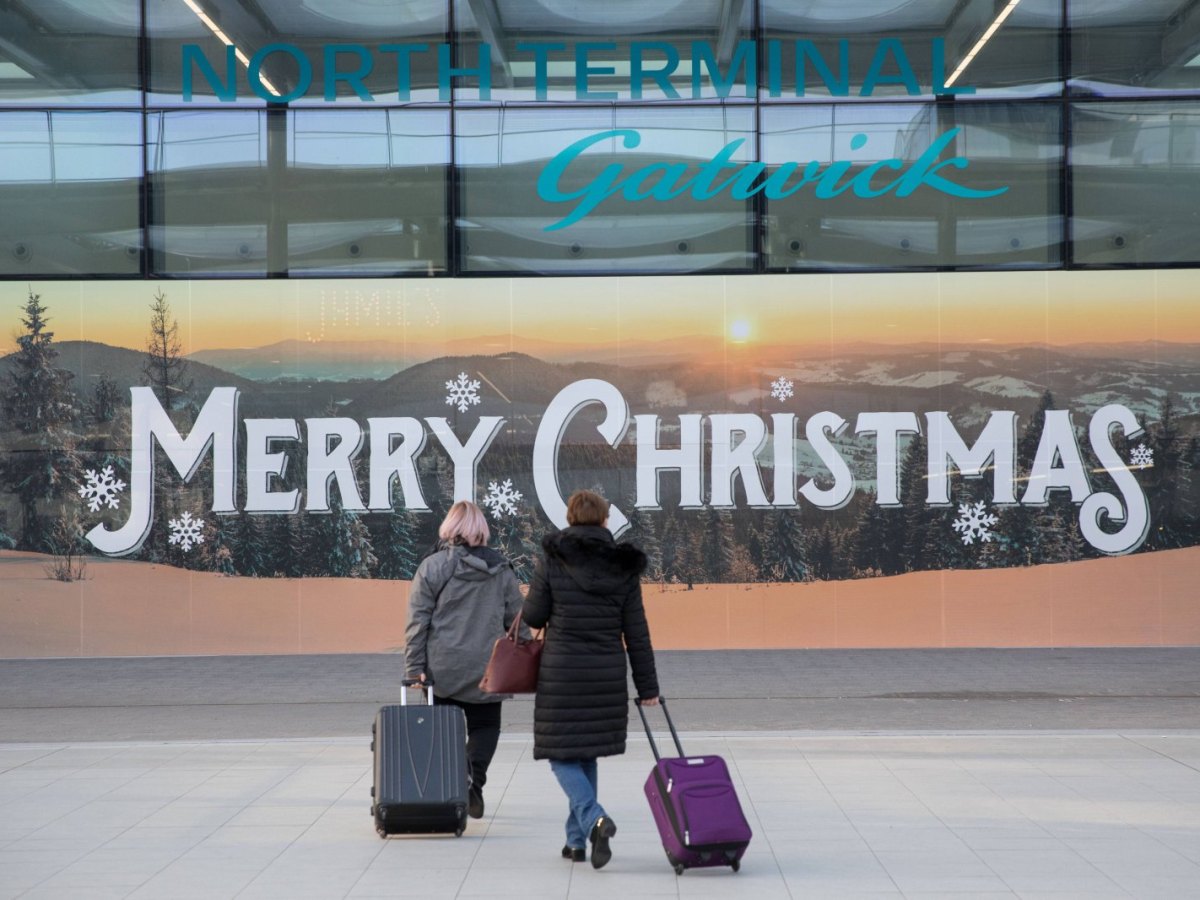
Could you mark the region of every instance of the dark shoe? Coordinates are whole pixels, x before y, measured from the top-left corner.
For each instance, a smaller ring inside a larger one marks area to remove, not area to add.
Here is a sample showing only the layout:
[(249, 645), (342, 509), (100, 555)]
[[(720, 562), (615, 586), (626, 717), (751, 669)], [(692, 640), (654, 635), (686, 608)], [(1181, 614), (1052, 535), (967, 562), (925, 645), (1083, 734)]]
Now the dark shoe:
[(582, 862), (586, 861), (587, 857), (585, 848), (575, 848), (567, 845), (562, 848), (562, 858), (569, 859), (573, 862)]
[(482, 818), (484, 814), (485, 808), (484, 800), (482, 794), (482, 790), (471, 786), (468, 793), (468, 814), (471, 818), (478, 819)]
[(592, 844), (591, 861), (593, 868), (598, 869), (606, 865), (611, 859), (612, 855), (609, 840), (616, 834), (617, 828), (611, 817), (602, 816), (597, 821), (590, 834), (590, 840)]

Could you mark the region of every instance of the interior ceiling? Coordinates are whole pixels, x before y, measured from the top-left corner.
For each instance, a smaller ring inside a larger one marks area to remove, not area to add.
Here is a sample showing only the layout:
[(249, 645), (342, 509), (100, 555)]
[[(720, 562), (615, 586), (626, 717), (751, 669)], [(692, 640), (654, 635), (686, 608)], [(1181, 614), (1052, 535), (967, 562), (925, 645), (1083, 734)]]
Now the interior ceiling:
[[(751, 19), (752, 0), (469, 0), (454, 0), (455, 20), (461, 31), (478, 33), (496, 48), (510, 47), (518, 40), (550, 36), (647, 35), (718, 40), (728, 49)], [(272, 41), (307, 43), (347, 40), (371, 44), (405, 39), (438, 40), (447, 27), (447, 0), (196, 0), (239, 45), (250, 50)], [(112, 40), (130, 41), (138, 35), (140, 0), (5, 0), (0, 3), (0, 61), (10, 60), (45, 81), (87, 86), (113, 65)], [(762, 22), (773, 35), (890, 35), (951, 33), (966, 22), (971, 36), (985, 28), (1001, 0), (762, 0)], [(1200, 3), (1193, 0), (1078, 0), (1072, 5), (1072, 22), (1125, 44), (1113, 44), (1122, 59), (1135, 54), (1154, 70), (1143, 74), (1144, 83), (1153, 83), (1156, 73), (1180, 69), (1200, 52)], [(152, 35), (184, 42), (212, 38), (185, 0), (149, 0), (148, 11)], [(1000, 31), (1057, 28), (1061, 0), (1022, 0)], [(982, 54), (974, 64), (977, 72), (995, 64), (1009, 74), (1020, 69), (1019, 46), (1009, 43), (1002, 54)], [(507, 68), (506, 51), (498, 48), (493, 59)], [(1044, 44), (1032, 42), (1029, 53), (1044, 54)]]

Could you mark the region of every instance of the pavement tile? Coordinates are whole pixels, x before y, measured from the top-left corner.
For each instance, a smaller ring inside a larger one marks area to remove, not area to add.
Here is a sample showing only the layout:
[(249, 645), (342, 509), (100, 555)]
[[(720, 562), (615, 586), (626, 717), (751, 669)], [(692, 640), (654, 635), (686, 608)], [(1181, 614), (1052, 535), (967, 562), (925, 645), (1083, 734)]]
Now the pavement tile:
[[(526, 736), (504, 737), (489, 779), (488, 813), (462, 836), (376, 837), (367, 812), (371, 758), (359, 741), (329, 740), (172, 744), (40, 749), (0, 744), (0, 761), (28, 757), (19, 770), (0, 772), (0, 898), (83, 896), (187, 899), (192, 898), (463, 897), (590, 898), (773, 898), (1086, 896), (1200, 897), (1200, 803), (1187, 791), (1195, 772), (1113, 735), (684, 735), (685, 745), (727, 756), (755, 836), (740, 872), (694, 869), (677, 878), (669, 867), (641, 792), (649, 757), (633, 741), (628, 755), (603, 762), (600, 797), (620, 824), (613, 862), (601, 872), (560, 859), (565, 801), (545, 764), (531, 760)], [(1158, 781), (1177, 787), (1176, 795), (1155, 788)]]

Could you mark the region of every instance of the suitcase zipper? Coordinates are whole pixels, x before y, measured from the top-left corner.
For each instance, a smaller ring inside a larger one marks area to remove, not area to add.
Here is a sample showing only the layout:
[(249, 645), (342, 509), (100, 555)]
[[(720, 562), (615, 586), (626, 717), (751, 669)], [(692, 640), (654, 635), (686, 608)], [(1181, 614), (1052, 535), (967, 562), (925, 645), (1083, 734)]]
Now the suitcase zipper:
[[(677, 837), (684, 833), (681, 827), (673, 805), (667, 797), (669, 790), (665, 783), (660, 770), (656, 767), (654, 773), (655, 778), (660, 789), (662, 802), (664, 808), (666, 812), (674, 833)], [(686, 847), (686, 838), (684, 843)]]

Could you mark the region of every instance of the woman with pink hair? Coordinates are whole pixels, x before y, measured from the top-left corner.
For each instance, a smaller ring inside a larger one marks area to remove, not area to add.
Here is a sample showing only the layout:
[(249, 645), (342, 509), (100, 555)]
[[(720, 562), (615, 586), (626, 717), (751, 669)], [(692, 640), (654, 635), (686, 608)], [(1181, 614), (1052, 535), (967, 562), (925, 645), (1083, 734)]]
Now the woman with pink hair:
[(439, 528), (440, 549), (423, 560), (415, 573), (410, 594), (405, 656), (406, 678), (430, 682), (437, 700), (463, 708), (468, 730), (467, 753), (471, 778), (468, 799), (468, 814), (480, 819), (485, 811), (482, 790), (499, 739), (503, 695), (484, 693), (479, 686), (496, 640), (503, 635), (521, 609), (522, 598), (512, 566), (500, 553), (486, 546), (491, 534), (484, 513), (469, 500), (455, 502)]

